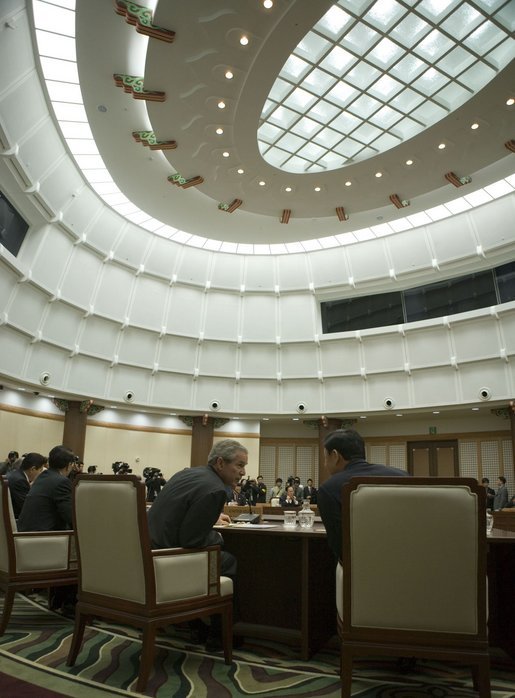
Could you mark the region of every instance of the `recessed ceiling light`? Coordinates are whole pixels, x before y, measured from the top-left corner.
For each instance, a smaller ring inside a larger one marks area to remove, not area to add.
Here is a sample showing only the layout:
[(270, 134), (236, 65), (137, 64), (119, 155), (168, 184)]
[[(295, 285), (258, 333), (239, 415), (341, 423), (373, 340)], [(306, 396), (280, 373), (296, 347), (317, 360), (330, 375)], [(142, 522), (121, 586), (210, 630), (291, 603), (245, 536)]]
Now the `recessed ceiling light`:
[(237, 171), (238, 174), (244, 174), (244, 169), (240, 168)]
[(261, 419), (263, 420), (261, 421), (269, 421), (269, 418), (265, 417)]
[(479, 411), (479, 408), (478, 407), (474, 407), (470, 409), (472, 409), (472, 411)]
[(289, 193), (290, 192), (292, 191), (292, 188), (288, 186), (288, 187), (285, 188), (285, 191)]
[(227, 70), (225, 74), (226, 79), (230, 80), (234, 77), (233, 73), (229, 70)]
[(266, 182), (262, 180), (260, 181), (259, 182), (259, 186), (265, 186)]
[(222, 154), (224, 158), (228, 158), (230, 155), (231, 154), (227, 151), (224, 151)]
[(398, 417), (402, 417), (404, 415), (399, 413), (394, 416)]
[(267, 9), (271, 9), (273, 6), (273, 0), (264, 0), (263, 3), (264, 8)]
[(413, 164), (413, 160), (409, 159), (408, 159), (405, 164), (408, 166), (411, 166)]
[(220, 109), (224, 109), (226, 105), (225, 106), (225, 102), (221, 101), (219, 102), (218, 103), (218, 108)]
[(224, 133), (223, 128), (220, 128), (220, 127), (216, 129), (216, 134), (221, 135)]
[(299, 421), (299, 418), (292, 418), (292, 421)]
[(476, 122), (472, 124), (471, 125), (471, 129), (473, 130), (477, 130), (479, 128), (479, 124)]
[(441, 143), (438, 145), (438, 149), (442, 150), (446, 148), (446, 144), (445, 143)]
[(101, 104), (100, 106), (99, 104), (97, 108), (99, 112), (103, 113), (107, 112), (107, 108), (106, 106)]
[(506, 104), (508, 106), (513, 106), (511, 105), (515, 104), (515, 98), (512, 97), (507, 99)]
[(246, 35), (242, 35), (240, 38), (240, 44), (244, 46), (248, 45), (249, 41), (248, 37)]
[(381, 178), (382, 176), (382, 172), (376, 172), (375, 175), (376, 178)]
[(361, 414), (360, 419), (366, 419), (367, 417), (366, 415), (362, 415)]
[(433, 411), (433, 414), (438, 415), (436, 414), (440, 414), (440, 412), (438, 411)]
[(314, 190), (315, 192), (319, 192), (321, 191), (321, 187), (320, 186), (316, 186), (315, 188), (314, 186)]
[(352, 185), (352, 182), (350, 181), (346, 181), (345, 183), (345, 187), (346, 186), (348, 187)]

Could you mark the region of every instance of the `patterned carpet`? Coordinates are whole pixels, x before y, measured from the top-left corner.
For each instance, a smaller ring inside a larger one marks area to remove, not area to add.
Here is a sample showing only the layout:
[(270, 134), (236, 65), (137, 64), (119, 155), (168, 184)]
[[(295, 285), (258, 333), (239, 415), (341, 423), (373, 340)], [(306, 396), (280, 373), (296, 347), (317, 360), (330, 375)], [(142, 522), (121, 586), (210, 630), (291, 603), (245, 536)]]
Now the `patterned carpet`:
[[(17, 595), (12, 618), (7, 630), (0, 640), (0, 698), (60, 698), (65, 695), (80, 698), (105, 698), (109, 696), (140, 696), (133, 690), (138, 670), (139, 641), (135, 632), (118, 626), (105, 624), (86, 631), (85, 642), (74, 668), (65, 665), (73, 627), (73, 622), (47, 610), (45, 597), (36, 595), (28, 597)], [(294, 650), (282, 645), (249, 641), (235, 653), (232, 667), (225, 666), (222, 655), (208, 655), (202, 647), (190, 644), (186, 630), (171, 628), (159, 638), (155, 664), (145, 694), (157, 698), (227, 698), (248, 696), (282, 698), (339, 698), (338, 652), (329, 649), (319, 653), (307, 663), (296, 659)], [(353, 679), (353, 695), (362, 698), (472, 698), (477, 695), (471, 688), (470, 671), (466, 668), (430, 662), (419, 662), (410, 673), (400, 674), (395, 661), (378, 660), (356, 664)], [(500, 654), (492, 656), (492, 698), (515, 698), (515, 665)]]

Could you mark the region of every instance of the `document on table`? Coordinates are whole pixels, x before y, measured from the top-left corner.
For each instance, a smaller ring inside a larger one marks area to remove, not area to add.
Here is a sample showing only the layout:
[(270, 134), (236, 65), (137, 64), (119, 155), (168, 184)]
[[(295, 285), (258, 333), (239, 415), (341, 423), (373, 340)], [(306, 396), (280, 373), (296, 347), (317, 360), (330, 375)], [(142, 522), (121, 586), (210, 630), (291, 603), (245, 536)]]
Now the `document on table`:
[(240, 528), (245, 527), (249, 527), (253, 529), (265, 529), (278, 527), (283, 525), (281, 524), (254, 524), (247, 522), (242, 522), (240, 523), (236, 522), (226, 525), (216, 525), (212, 528), (221, 529), (231, 527), (235, 527)]

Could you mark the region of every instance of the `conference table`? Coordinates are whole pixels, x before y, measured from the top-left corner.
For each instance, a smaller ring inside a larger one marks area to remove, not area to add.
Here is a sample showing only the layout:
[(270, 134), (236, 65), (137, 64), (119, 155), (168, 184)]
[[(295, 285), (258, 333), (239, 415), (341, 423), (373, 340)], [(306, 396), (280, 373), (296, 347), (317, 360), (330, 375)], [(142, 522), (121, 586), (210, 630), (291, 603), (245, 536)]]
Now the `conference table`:
[[(335, 562), (327, 544), (325, 528), (317, 521), (312, 529), (285, 529), (280, 514), (257, 525), (223, 527), (222, 533), (226, 549), (237, 557), (238, 563), (237, 589), (239, 606), (234, 632), (247, 638), (259, 638), (285, 642), (298, 648), (301, 659), (307, 660), (336, 635), (335, 582)], [(494, 528), (488, 539), (489, 645), (501, 648), (515, 660), (515, 532)]]
[(336, 633), (335, 587), (335, 560), (327, 544), (325, 528), (317, 521), (312, 529), (302, 529), (297, 525), (293, 530), (283, 527), (283, 516), (279, 515), (258, 525), (223, 527), (222, 533), (225, 543), (225, 549), (235, 555), (238, 561), (237, 589), (238, 605), (235, 634), (250, 637), (280, 641), (298, 647), (302, 659), (307, 660)]

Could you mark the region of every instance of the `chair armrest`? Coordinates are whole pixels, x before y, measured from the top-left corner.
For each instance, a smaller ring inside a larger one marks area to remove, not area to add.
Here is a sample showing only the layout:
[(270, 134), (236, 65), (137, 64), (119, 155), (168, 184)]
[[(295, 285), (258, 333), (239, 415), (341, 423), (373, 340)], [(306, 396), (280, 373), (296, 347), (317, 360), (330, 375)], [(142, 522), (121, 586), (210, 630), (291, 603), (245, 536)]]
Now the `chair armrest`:
[(34, 532), (13, 532), (14, 545), (16, 558), (16, 572), (59, 571), (64, 571), (70, 569), (72, 541), (74, 542), (73, 531), (38, 531)]
[(219, 595), (220, 591), (220, 546), (210, 546), (205, 548), (193, 549), (176, 548), (153, 550), (152, 554), (156, 586), (156, 603), (164, 603), (182, 600), (186, 600), (197, 597)]

